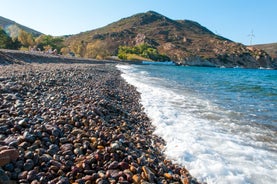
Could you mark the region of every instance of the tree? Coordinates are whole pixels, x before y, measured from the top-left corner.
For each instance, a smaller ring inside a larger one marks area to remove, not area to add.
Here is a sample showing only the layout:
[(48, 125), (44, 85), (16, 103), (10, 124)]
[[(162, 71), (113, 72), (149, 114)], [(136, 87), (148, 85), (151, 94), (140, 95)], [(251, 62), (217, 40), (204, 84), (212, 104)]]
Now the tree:
[(62, 47), (60, 51), (62, 55), (69, 55), (70, 53), (70, 49), (67, 47), (63, 47), (63, 49)]
[(149, 46), (151, 45), (144, 44), (143, 44), (136, 46), (132, 47), (124, 46), (119, 46), (118, 52), (118, 56), (119, 58), (124, 60), (128, 59), (128, 56), (132, 55), (136, 55), (141, 56), (141, 57), (150, 59), (154, 61), (169, 61), (170, 59), (169, 57), (163, 54), (160, 54), (156, 48)]
[(11, 49), (15, 49), (15, 50), (19, 49), (22, 45), (18, 39), (19, 38), (14, 38), (13, 40), (13, 44)]
[(32, 34), (27, 32), (23, 30), (20, 30), (18, 37), (18, 40), (22, 45), (23, 46), (26, 48), (27, 48), (31, 46), (32, 48), (35, 44), (34, 38), (33, 38)]
[(87, 43), (83, 41), (79, 42), (80, 41), (76, 41), (70, 44), (70, 49), (73, 53), (74, 52), (75, 55), (79, 57), (84, 57), (86, 53), (86, 51)]
[(46, 50), (50, 49), (54, 50), (55, 48), (59, 53), (61, 49), (62, 48), (64, 47), (63, 43), (63, 39), (60, 37), (54, 37), (50, 35), (42, 35), (40, 36), (35, 39), (35, 44), (36, 42), (37, 48), (39, 48), (41, 50)]
[(13, 43), (12, 39), (8, 36), (4, 30), (0, 27), (0, 48), (9, 49), (13, 48)]
[(131, 51), (129, 47), (125, 46), (119, 46), (118, 55), (119, 58), (125, 60), (127, 60), (127, 54), (131, 54), (131, 52), (129, 51)]

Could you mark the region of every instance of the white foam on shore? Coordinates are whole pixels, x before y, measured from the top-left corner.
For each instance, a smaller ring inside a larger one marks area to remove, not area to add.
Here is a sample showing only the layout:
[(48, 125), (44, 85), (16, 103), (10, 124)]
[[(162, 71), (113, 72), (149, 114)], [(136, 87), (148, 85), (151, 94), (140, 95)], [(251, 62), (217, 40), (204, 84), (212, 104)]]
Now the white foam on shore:
[(142, 64), (149, 65), (170, 65), (174, 66), (177, 65), (173, 62), (171, 61), (164, 62), (160, 62), (146, 61), (142, 61)]
[(148, 76), (146, 71), (137, 72), (133, 66), (119, 65), (118, 68), (123, 72), (122, 77), (129, 83), (135, 86), (141, 94), (141, 102), (156, 129), (155, 133), (163, 138), (167, 143), (165, 153), (169, 158), (186, 167), (192, 175), (200, 181), (210, 183), (276, 183), (277, 169), (277, 162), (276, 145), (257, 140), (264, 132), (257, 127), (247, 125), (243, 126), (239, 121), (242, 121), (243, 117), (239, 112), (233, 112), (222, 109), (206, 99), (202, 99), (198, 96), (185, 89), (181, 89), (175, 85), (171, 85), (160, 79)]

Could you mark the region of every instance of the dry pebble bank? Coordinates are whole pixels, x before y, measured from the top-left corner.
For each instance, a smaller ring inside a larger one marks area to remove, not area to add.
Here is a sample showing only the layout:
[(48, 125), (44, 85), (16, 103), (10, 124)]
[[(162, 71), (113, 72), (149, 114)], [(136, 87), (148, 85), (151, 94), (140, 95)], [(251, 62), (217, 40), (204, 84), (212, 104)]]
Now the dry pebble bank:
[(72, 183), (85, 184), (96, 183), (100, 184), (113, 183), (198, 183), (185, 168), (175, 165), (164, 157), (162, 150), (165, 143), (162, 139), (153, 134), (154, 129), (139, 103), (139, 95), (135, 88), (127, 84), (120, 76), (120, 72), (111, 64), (38, 64), (34, 64), (0, 66), (0, 183), (63, 184)]

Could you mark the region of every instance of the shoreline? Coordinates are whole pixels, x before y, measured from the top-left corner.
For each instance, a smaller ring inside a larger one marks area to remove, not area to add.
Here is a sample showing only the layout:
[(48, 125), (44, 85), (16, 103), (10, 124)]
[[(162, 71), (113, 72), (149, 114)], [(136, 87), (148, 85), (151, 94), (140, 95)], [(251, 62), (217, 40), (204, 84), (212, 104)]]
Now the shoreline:
[(165, 141), (153, 134), (154, 128), (146, 114), (142, 110), (142, 106), (139, 102), (140, 94), (120, 76), (120, 72), (111, 62), (95, 62), (89, 61), (89, 63), (45, 63), (41, 64), (35, 63), (30, 63), (22, 65), (12, 65), (0, 66), (0, 93), (0, 99), (2, 103), (0, 109), (0, 140), (2, 148), (17, 150), (19, 154), (17, 158), (2, 166), (3, 173), (1, 179), (23, 183), (63, 183), (173, 183), (199, 183), (189, 173), (186, 169), (179, 166), (166, 159), (162, 151)]

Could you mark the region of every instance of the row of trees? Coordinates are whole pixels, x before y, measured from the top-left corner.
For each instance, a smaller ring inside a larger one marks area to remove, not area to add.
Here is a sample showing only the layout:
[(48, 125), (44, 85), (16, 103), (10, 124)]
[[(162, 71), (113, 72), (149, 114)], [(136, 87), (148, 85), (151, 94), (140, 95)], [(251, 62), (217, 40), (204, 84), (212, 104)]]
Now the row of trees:
[(82, 57), (93, 58), (103, 59), (108, 53), (104, 50), (100, 48), (104, 45), (101, 43), (88, 43), (84, 41), (79, 42), (79, 41), (72, 42), (68, 47), (64, 46), (64, 39), (61, 37), (54, 37), (50, 35), (42, 35), (35, 37), (30, 33), (20, 29), (18, 36), (12, 39), (0, 26), (0, 48), (4, 49), (27, 50), (33, 50), (42, 51), (55, 50), (59, 53), (65, 55), (74, 55), (78, 57)]
[[(12, 39), (0, 26), (0, 48), (8, 49), (31, 50), (29, 49), (42, 51), (55, 50), (59, 53), (66, 55), (70, 54), (79, 57), (93, 58), (102, 59), (108, 56), (112, 55), (117, 53), (108, 53), (108, 49), (104, 49), (102, 48), (112, 47), (112, 45), (107, 46), (105, 42), (100, 42), (90, 43), (83, 41), (80, 42), (78, 41), (70, 43), (68, 47), (64, 46), (64, 39), (61, 37), (54, 37), (50, 35), (42, 35), (35, 37), (30, 33), (20, 29), (18, 36)], [(171, 59), (164, 54), (160, 54), (157, 49), (147, 44), (143, 44), (131, 47), (127, 46), (120, 46), (118, 50), (118, 58), (125, 60), (130, 60), (134, 59), (137, 60), (149, 59), (155, 61), (168, 61)]]
[(109, 47), (113, 48), (113, 47), (112, 43), (108, 43), (98, 40), (94, 42), (88, 42), (83, 40), (81, 41), (77, 40), (75, 41), (71, 41), (68, 47), (64, 47), (61, 49), (61, 53), (64, 55), (68, 55), (68, 54), (72, 55), (73, 52), (76, 57), (92, 58), (101, 59), (105, 59), (107, 56), (116, 55), (115, 53), (111, 53), (108, 51), (112, 49), (109, 49)]
[(160, 54), (156, 48), (154, 48), (147, 44), (143, 44), (136, 46), (132, 47), (126, 46), (120, 46), (118, 52), (118, 57), (121, 59), (128, 60), (129, 55), (134, 55), (141, 56), (141, 57), (150, 59), (154, 61), (169, 61), (170, 59), (167, 55), (163, 54)]
[(7, 49), (13, 49), (28, 50), (31, 48), (42, 51), (52, 49), (50, 50), (55, 50), (55, 49), (59, 52), (64, 47), (63, 43), (63, 39), (60, 37), (54, 37), (50, 35), (41, 35), (37, 37), (35, 37), (30, 33), (27, 32), (23, 30), (20, 30), (18, 36), (14, 38), (11, 38), (0, 26), (0, 48)]
[(70, 43), (69, 47), (64, 46), (64, 39), (61, 37), (54, 37), (50, 35), (41, 35), (37, 37), (35, 37), (30, 33), (27, 32), (23, 30), (20, 30), (18, 36), (14, 38), (11, 38), (0, 26), (0, 48), (4, 49), (25, 50), (34, 50), (41, 51), (56, 50), (58, 54), (59, 53), (65, 55), (74, 55), (78, 57), (98, 58), (100, 59), (104, 58), (107, 53), (103, 53), (104, 51), (99, 47), (101, 47), (101, 43), (91, 44), (88, 43), (83, 41), (79, 42), (78, 41)]

